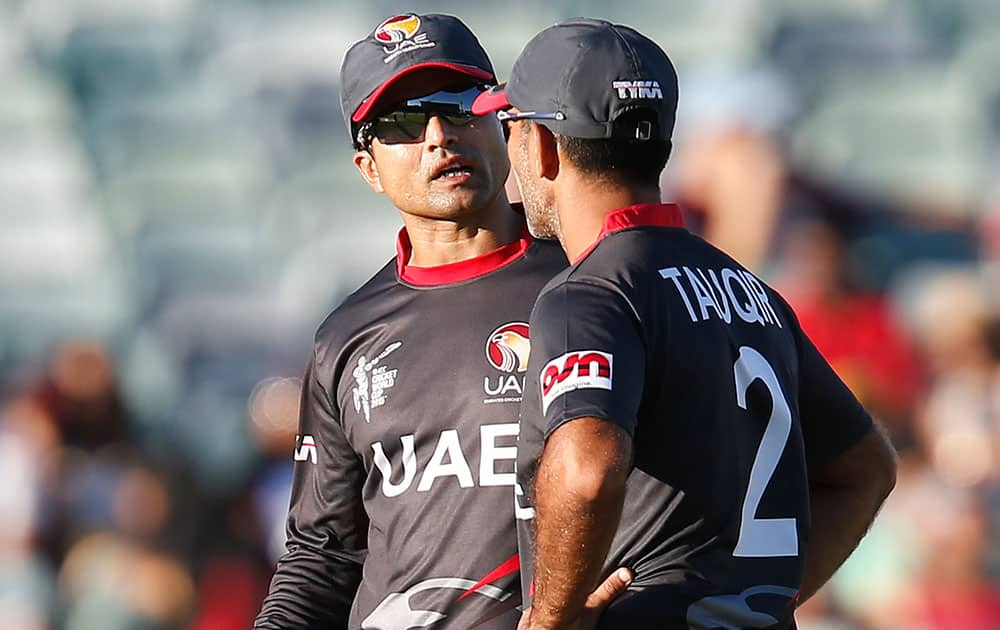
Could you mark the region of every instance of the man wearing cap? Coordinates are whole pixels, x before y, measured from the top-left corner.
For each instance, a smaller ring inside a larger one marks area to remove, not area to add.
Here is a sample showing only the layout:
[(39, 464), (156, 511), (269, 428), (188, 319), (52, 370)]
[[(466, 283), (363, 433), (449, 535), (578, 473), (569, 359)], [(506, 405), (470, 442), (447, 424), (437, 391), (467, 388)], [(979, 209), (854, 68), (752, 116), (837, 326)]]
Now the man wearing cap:
[(525, 597), (535, 596), (521, 625), (531, 629), (577, 627), (584, 593), (613, 567), (628, 566), (636, 573), (628, 592), (608, 607), (601, 628), (790, 628), (796, 605), (814, 593), (854, 549), (895, 481), (894, 452), (863, 408), (817, 352), (780, 296), (732, 258), (686, 231), (677, 206), (660, 204), (659, 176), (669, 154), (677, 100), (676, 70), (658, 45), (629, 27), (579, 18), (546, 29), (529, 42), (514, 65), (509, 83), (478, 98), (474, 112), (496, 111), (510, 128), (509, 151), (533, 234), (558, 238), (572, 264), (543, 288), (531, 317), (532, 347), (521, 418), (517, 462), (519, 513), (534, 516), (517, 523)]
[[(354, 164), (375, 192), (386, 194), (400, 212), (404, 225), (398, 237), (396, 257), (332, 313), (319, 329), (304, 381), (286, 551), (280, 559), (255, 627), (388, 630), (399, 628), (514, 628), (521, 613), (513, 497), (515, 436), (528, 349), (528, 315), (540, 287), (567, 264), (556, 243), (533, 240), (503, 192), (509, 169), (501, 126), (494, 116), (474, 117), (470, 104), (495, 79), (491, 62), (470, 29), (452, 16), (407, 14), (391, 17), (348, 50), (341, 69), (342, 105), (355, 150)], [(625, 583), (612, 577), (591, 601), (595, 608)]]

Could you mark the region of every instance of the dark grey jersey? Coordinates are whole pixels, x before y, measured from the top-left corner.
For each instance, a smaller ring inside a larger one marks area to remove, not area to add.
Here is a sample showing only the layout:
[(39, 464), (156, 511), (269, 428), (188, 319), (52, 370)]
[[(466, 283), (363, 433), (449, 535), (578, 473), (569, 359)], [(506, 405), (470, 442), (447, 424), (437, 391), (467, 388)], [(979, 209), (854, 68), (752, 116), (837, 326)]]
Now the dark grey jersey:
[(778, 294), (725, 254), (685, 230), (675, 206), (636, 206), (610, 214), (598, 244), (543, 289), (531, 318), (533, 345), (518, 442), (518, 529), (525, 593), (530, 592), (531, 564), (532, 483), (544, 440), (562, 424), (583, 417), (601, 417), (619, 424), (633, 437), (634, 455), (621, 522), (605, 565), (605, 574), (622, 565), (637, 572), (629, 592), (609, 607), (603, 622), (607, 628), (699, 628), (788, 627), (792, 619), (810, 524), (806, 466), (822, 465), (857, 441), (870, 429), (871, 419), (801, 331), (793, 313)]
[[(529, 352), (527, 319), (538, 292), (567, 262), (557, 244), (531, 240), (525, 233), (520, 241), (473, 260), (428, 269), (387, 265), (329, 317), (319, 330), (304, 384), (287, 543), (255, 627), (392, 630), (406, 628), (515, 628), (520, 597), (512, 495), (517, 417)], [(408, 258), (404, 231), (398, 261)]]

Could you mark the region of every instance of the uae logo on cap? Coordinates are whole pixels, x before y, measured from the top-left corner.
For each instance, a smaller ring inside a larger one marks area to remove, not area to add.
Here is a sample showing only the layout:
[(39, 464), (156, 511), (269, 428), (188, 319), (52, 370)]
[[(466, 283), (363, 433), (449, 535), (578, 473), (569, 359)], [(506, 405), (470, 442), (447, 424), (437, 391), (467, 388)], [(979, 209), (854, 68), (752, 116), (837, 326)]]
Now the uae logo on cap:
[(486, 350), (487, 359), (492, 366), (499, 370), (510, 373), (526, 371), (530, 351), (529, 332), (528, 324), (521, 322), (511, 322), (503, 325), (494, 330), (487, 339)]
[(375, 29), (374, 39), (382, 44), (386, 55), (384, 62), (388, 63), (397, 56), (405, 52), (421, 48), (435, 47), (435, 42), (429, 41), (426, 33), (418, 33), (421, 23), (420, 17), (413, 14), (404, 14), (392, 17), (386, 20)]

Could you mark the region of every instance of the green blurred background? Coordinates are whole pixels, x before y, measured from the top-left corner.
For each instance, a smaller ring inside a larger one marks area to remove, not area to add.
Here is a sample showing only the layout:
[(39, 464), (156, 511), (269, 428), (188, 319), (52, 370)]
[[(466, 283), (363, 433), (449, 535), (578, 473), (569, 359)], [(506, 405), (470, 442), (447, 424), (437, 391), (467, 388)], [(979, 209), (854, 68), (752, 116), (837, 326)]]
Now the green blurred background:
[(328, 311), (392, 256), (399, 216), (355, 173), (338, 101), (338, 72), (345, 48), (395, 13), (441, 11), (461, 16), (480, 37), (502, 78), (530, 36), (561, 18), (583, 15), (627, 22), (659, 42), (678, 65), (681, 91), (675, 149), (663, 180), (664, 199), (681, 202), (691, 227), (764, 276), (787, 296), (823, 353), (890, 430), (902, 456), (899, 484), (871, 534), (833, 583), (799, 614), (802, 629), (1000, 629), (1000, 3), (988, 0), (747, 0), (490, 2), (323, 2), (311, 0), (0, 0), (0, 627), (7, 629), (236, 629), (250, 626), (282, 544), (300, 376), (316, 327)]

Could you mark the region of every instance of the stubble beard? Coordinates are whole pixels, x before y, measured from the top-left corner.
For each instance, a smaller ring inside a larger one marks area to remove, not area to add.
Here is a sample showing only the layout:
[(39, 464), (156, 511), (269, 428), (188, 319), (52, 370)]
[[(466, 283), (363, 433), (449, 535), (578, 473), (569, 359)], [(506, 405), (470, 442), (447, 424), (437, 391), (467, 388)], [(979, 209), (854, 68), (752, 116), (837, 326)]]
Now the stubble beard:
[(520, 189), (527, 222), (530, 233), (536, 238), (561, 240), (561, 228), (558, 215), (554, 206), (547, 201), (538, 186), (536, 181), (528, 174), (530, 172), (527, 145), (523, 138), (518, 144), (518, 164), (512, 166)]

